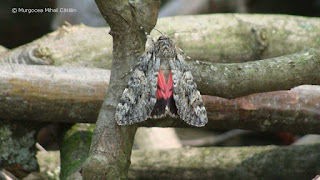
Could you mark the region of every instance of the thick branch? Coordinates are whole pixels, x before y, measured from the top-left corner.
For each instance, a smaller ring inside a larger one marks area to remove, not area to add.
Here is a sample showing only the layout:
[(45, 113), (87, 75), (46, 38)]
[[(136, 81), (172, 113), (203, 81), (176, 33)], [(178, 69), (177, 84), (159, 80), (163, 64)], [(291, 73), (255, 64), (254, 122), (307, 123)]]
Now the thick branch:
[(192, 72), (195, 77), (198, 86), (202, 94), (211, 95), (227, 98), (233, 98), (255, 93), (279, 90), (286, 90), (299, 85), (306, 84), (316, 84), (320, 85), (320, 77), (319, 73), (320, 65), (320, 54), (316, 51), (310, 51), (258, 61), (242, 63), (215, 64), (209, 63), (199, 63), (195, 62), (191, 63)]
[(63, 26), (56, 31), (45, 36), (28, 44), (0, 54), (0, 62), (17, 62), (21, 61), (26, 62), (32, 62), (36, 59), (41, 59), (43, 64), (64, 65), (90, 67), (98, 67), (111, 69), (112, 51), (112, 39), (110, 35), (108, 35), (109, 28), (94, 28), (81, 25), (76, 26)]
[[(129, 179), (154, 179), (155, 176), (159, 179), (310, 179), (316, 175), (319, 171), (318, 161), (320, 157), (319, 144), (309, 145), (282, 147), (271, 146), (255, 147), (229, 147), (220, 148), (216, 147), (204, 148), (180, 148), (164, 150), (133, 150), (131, 158), (132, 163), (129, 170)], [(82, 153), (75, 156), (74, 152), (79, 150), (77, 146), (74, 146), (74, 143), (80, 143), (83, 150), (86, 151), (90, 145), (87, 139), (91, 137), (91, 131), (87, 131), (80, 133), (75, 133), (71, 139), (69, 136), (69, 143), (66, 143), (61, 153), (66, 155), (62, 160), (67, 162), (64, 163), (65, 175), (70, 177), (79, 174), (78, 170), (82, 163), (82, 159), (86, 157), (86, 153)], [(78, 157), (74, 158), (70, 162), (70, 157)]]
[(130, 161), (131, 152), (134, 136), (137, 126), (119, 126), (114, 119), (115, 115), (115, 109), (122, 93), (126, 85), (126, 79), (120, 78), (134, 66), (137, 62), (138, 56), (143, 53), (146, 40), (145, 32), (150, 33), (151, 29), (155, 26), (157, 18), (159, 2), (152, 0), (129, 1), (125, 0), (96, 0), (99, 9), (103, 16), (111, 27), (110, 33), (113, 38), (113, 55), (111, 79), (105, 98), (100, 111), (91, 145), (89, 156), (84, 165), (82, 173), (84, 179), (126, 179)]
[(105, 96), (105, 92), (109, 83), (110, 71), (106, 70), (82, 68), (43, 66), (34, 66), (10, 64), (0, 65), (0, 115), (2, 119), (13, 120), (28, 120), (54, 122), (58, 121), (65, 122), (76, 122), (90, 121), (95, 122), (97, 118), (99, 109)]
[[(320, 56), (317, 51), (311, 50), (313, 51), (304, 52), (265, 60), (242, 63), (234, 63), (228, 64), (218, 63), (205, 63), (197, 61), (190, 63), (190, 67), (200, 90), (202, 94), (211, 95), (222, 97), (231, 98), (238, 97), (254, 93), (279, 90), (285, 90), (303, 84), (320, 84), (320, 77), (318, 71), (320, 68)], [(48, 67), (42, 68), (37, 66), (33, 66), (28, 67), (17, 65), (1, 65), (0, 77), (4, 80), (18, 76), (18, 79), (26, 76), (34, 77), (38, 76), (38, 78), (33, 81), (37, 82), (42, 80), (46, 81), (52, 79), (51, 74), (54, 73), (54, 77), (58, 77), (68, 79), (68, 73), (75, 73), (76, 75), (74, 81), (78, 78), (83, 78), (87, 81), (101, 81), (101, 78), (107, 77), (105, 73), (95, 75), (95, 72), (91, 75), (88, 69), (83, 69), (84, 73), (81, 72), (82, 69), (72, 68), (67, 73), (66, 68), (58, 68)], [(3, 85), (0, 88), (3, 92), (10, 87), (7, 83), (9, 81), (2, 81)], [(120, 68), (119, 70), (119, 77), (123, 76)], [(92, 70), (97, 72), (106, 72), (101, 70)], [(49, 88), (53, 89), (55, 88), (50, 86), (42, 88)], [(72, 83), (76, 86), (81, 86), (80, 84)], [(24, 79), (32, 82), (32, 79)], [(125, 85), (126, 82), (120, 82)], [(10, 77), (6, 75), (10, 73)], [(105, 78), (106, 82), (109, 78)], [(62, 73), (61, 75), (57, 73)]]
[[(210, 96), (202, 96), (208, 113), (209, 122), (206, 126), (207, 128), (226, 129), (245, 129), (263, 131), (281, 131), (297, 133), (320, 133), (319, 129), (320, 123), (320, 96), (319, 94), (320, 90), (319, 86), (300, 86), (287, 91), (278, 91), (266, 93), (260, 93), (230, 100), (218, 97)], [(162, 127), (171, 126), (176, 127), (187, 126), (179, 121), (168, 118), (162, 121), (156, 120), (144, 122), (141, 126), (148, 126), (153, 127), (157, 126)]]
[(154, 179), (154, 177), (161, 179), (312, 179), (319, 171), (318, 161), (320, 158), (319, 145), (307, 145), (303, 146), (277, 147), (276, 146), (256, 147), (224, 148), (184, 148), (165, 150), (145, 150), (133, 151), (132, 156), (129, 174), (129, 179)]
[[(159, 20), (156, 28), (169, 34), (174, 33), (173, 38), (177, 45), (183, 49), (187, 54), (194, 59), (205, 60), (215, 62), (241, 62), (280, 56), (302, 51), (306, 48), (320, 48), (320, 32), (319, 28), (320, 22), (319, 18), (311, 18), (283, 15), (260, 15), (226, 14), (216, 14), (212, 15), (184, 16), (179, 17), (163, 18)], [(81, 25), (79, 26), (64, 26), (58, 30), (24, 46), (9, 51), (0, 55), (0, 61), (12, 61), (12, 57), (26, 57), (17, 55), (25, 48), (28, 49), (35, 47), (36, 57), (42, 58), (47, 63), (52, 63), (55, 65), (66, 65), (92, 67), (97, 67), (111, 69), (112, 49), (112, 38), (108, 34), (110, 28), (92, 28)], [(160, 34), (153, 30), (152, 36), (156, 37)]]
[[(53, 122), (88, 122), (95, 123), (99, 109), (105, 96), (105, 90), (108, 84), (109, 71), (96, 69), (41, 66), (7, 65), (2, 65), (0, 68), (0, 107), (0, 118), (10, 120), (22, 120), (27, 121), (31, 120)], [(208, 112), (209, 122), (206, 126), (207, 128), (224, 129), (243, 128), (264, 131), (289, 131), (297, 133), (319, 133), (320, 118), (320, 91), (319, 86), (302, 86), (288, 91), (281, 91), (270, 93), (261, 93), (230, 100), (222, 98), (210, 96), (203, 96), (204, 101)], [(179, 120), (173, 119), (166, 120), (149, 120), (139, 126), (168, 127), (166, 126), (179, 127), (186, 127), (185, 123)]]

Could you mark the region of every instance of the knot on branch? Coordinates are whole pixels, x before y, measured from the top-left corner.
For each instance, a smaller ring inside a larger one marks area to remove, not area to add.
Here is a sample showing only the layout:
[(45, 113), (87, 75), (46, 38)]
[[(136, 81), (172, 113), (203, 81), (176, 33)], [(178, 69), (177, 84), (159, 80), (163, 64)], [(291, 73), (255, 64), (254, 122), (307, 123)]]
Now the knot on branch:
[(111, 34), (114, 35), (118, 34), (121, 35), (129, 34), (133, 33), (140, 32), (144, 34), (145, 32), (149, 34), (155, 25), (157, 21), (158, 11), (160, 4), (160, 0), (148, 0), (138, 1), (134, 0), (126, 1), (120, 1), (116, 3), (112, 2), (104, 2), (104, 5), (101, 1), (95, 0), (103, 16), (112, 29)]
[(3, 62), (6, 63), (20, 64), (39, 65), (48, 65), (53, 64), (53, 60), (51, 56), (51, 53), (48, 48), (46, 48), (39, 46), (25, 46), (27, 47), (17, 49), (17, 50), (12, 52), (8, 52), (8, 54), (4, 53), (5, 58), (4, 58)]

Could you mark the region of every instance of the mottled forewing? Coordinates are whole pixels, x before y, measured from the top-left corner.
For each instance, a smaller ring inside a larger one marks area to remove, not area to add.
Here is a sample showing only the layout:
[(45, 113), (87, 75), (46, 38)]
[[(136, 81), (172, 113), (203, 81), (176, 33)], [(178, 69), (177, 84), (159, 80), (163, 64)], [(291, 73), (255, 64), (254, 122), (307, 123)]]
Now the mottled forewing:
[(173, 89), (174, 93), (173, 96), (178, 110), (178, 114), (182, 120), (191, 125), (200, 127), (205, 125), (207, 122), (207, 115), (206, 110), (204, 106), (200, 92), (197, 90), (197, 86), (194, 81), (191, 73), (184, 60), (184, 56), (182, 51), (177, 49), (177, 54), (176, 58), (170, 61), (170, 67), (173, 74)]
[(160, 61), (155, 59), (154, 50), (152, 46), (140, 57), (140, 61), (134, 70), (132, 75), (128, 83), (128, 87), (124, 91), (121, 98), (119, 103), (116, 109), (115, 119), (119, 125), (127, 125), (135, 123), (141, 122), (147, 119), (150, 115), (156, 102), (156, 95), (158, 71), (160, 65)]

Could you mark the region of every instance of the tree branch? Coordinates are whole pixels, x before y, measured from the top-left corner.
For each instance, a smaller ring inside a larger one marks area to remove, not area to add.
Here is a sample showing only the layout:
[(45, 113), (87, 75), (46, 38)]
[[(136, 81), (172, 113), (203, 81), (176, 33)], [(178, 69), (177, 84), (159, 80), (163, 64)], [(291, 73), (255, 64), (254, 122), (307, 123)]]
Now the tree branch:
[(129, 174), (129, 179), (154, 179), (154, 177), (161, 179), (310, 179), (319, 173), (318, 159), (320, 158), (319, 145), (315, 145), (296, 146), (284, 147), (269, 146), (261, 147), (243, 147), (219, 148), (215, 147), (209, 148), (182, 148), (166, 150), (143, 150), (133, 151), (132, 156)]
[(107, 91), (106, 96), (100, 111), (91, 145), (89, 156), (82, 169), (84, 179), (126, 179), (130, 161), (131, 152), (134, 136), (137, 126), (119, 126), (114, 119), (115, 109), (122, 93), (126, 85), (128, 78), (125, 79), (121, 78), (125, 73), (130, 71), (137, 62), (139, 56), (144, 52), (146, 39), (145, 32), (150, 33), (151, 29), (155, 26), (158, 12), (159, 2), (152, 0), (131, 1), (123, 0), (96, 0), (99, 9), (105, 19), (111, 28), (110, 34), (113, 36), (113, 54), (112, 69), (109, 87)]
[[(202, 96), (206, 107), (209, 121), (205, 128), (220, 129), (243, 129), (263, 131), (283, 132), (289, 132), (305, 134), (315, 133), (319, 135), (320, 117), (320, 96), (319, 94), (320, 90), (319, 86), (300, 86), (287, 91), (279, 91), (254, 94), (230, 100), (218, 97), (210, 96)], [(186, 125), (180, 121), (175, 120), (171, 118), (167, 118), (163, 120), (155, 120), (143, 122), (140, 126), (155, 127), (186, 127)]]
[[(320, 24), (320, 19), (285, 15), (267, 15), (223, 14), (215, 14), (211, 15), (183, 16), (179, 17), (161, 18), (157, 24), (156, 28), (167, 34), (176, 33), (171, 35), (176, 44), (186, 52), (192, 59), (197, 59), (214, 62), (243, 62), (280, 56), (299, 52), (309, 48), (320, 49), (320, 32), (318, 28)], [(16, 57), (21, 51), (18, 49), (28, 47), (37, 47), (37, 57), (43, 57), (45, 62), (60, 65), (91, 67), (111, 69), (112, 51), (112, 38), (107, 34), (111, 28), (93, 28), (80, 25), (78, 26), (64, 26), (56, 31), (26, 45), (6, 52), (0, 55), (0, 61), (10, 61), (10, 57)], [(157, 37), (160, 33), (153, 31), (152, 36)]]
[[(94, 123), (98, 115), (98, 111), (105, 96), (105, 89), (108, 87), (109, 71), (97, 69), (56, 67), (46, 66), (37, 66), (15, 65), (0, 65), (0, 107), (0, 117), (3, 119), (12, 120), (58, 122), (72, 123), (77, 122), (87, 122)], [(320, 110), (320, 90), (318, 86), (303, 86), (287, 91), (280, 91), (256, 94), (230, 100), (218, 97), (210, 96), (203, 96), (208, 113), (209, 122), (205, 128), (224, 129), (235, 129), (239, 128), (263, 131), (288, 131), (296, 133), (320, 133), (319, 126)], [(182, 121), (174, 119), (168, 119), (164, 120), (149, 120), (139, 126), (170, 127), (186, 127), (187, 125)]]
[[(6, 119), (10, 121), (15, 120), (28, 120), (52, 122), (57, 122), (56, 120), (62, 122), (69, 123), (89, 121), (95, 122), (97, 118), (99, 109), (105, 96), (105, 91), (109, 84), (110, 72), (109, 70), (96, 69), (64, 67), (42, 66), (33, 66), (14, 64), (4, 64), (0, 66), (0, 108), (1, 119)], [(92, 112), (90, 109), (94, 109)]]
[[(184, 148), (180, 148), (164, 150), (133, 150), (131, 158), (132, 163), (129, 170), (129, 179), (154, 179), (154, 177), (161, 179), (235, 179), (235, 177), (241, 179), (310, 179), (319, 172), (318, 159), (320, 158), (319, 145), (315, 144), (312, 145), (299, 145), (283, 147), (271, 146), (267, 146), (257, 147), (253, 146), (245, 147), (234, 147)], [(70, 143), (65, 143), (65, 146), (61, 153), (65, 155), (61, 162), (64, 163), (64, 177), (71, 177), (81, 173), (77, 170), (81, 167), (82, 161), (86, 156), (85, 153), (74, 155), (79, 149), (73, 143), (81, 143), (80, 149), (86, 152), (90, 144), (87, 140), (92, 136), (91, 131), (81, 131), (65, 138)], [(70, 157), (77, 157), (77, 158), (70, 161)]]
[(243, 63), (229, 63), (223, 64), (201, 63), (195, 62), (191, 63), (192, 72), (199, 88), (202, 94), (211, 95), (227, 98), (233, 98), (260, 92), (274, 91), (279, 90), (286, 90), (299, 85), (306, 84), (320, 84), (320, 77), (318, 71), (320, 64), (320, 55), (317, 51), (311, 50), (312, 51), (305, 52), (258, 61), (255, 61)]

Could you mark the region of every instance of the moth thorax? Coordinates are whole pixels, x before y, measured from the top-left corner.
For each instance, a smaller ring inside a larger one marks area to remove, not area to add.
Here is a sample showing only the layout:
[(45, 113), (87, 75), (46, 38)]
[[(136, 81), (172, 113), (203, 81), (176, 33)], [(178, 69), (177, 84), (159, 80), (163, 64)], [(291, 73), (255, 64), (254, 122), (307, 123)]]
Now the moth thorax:
[(169, 62), (171, 58), (162, 58), (160, 64), (160, 68), (162, 71), (166, 81), (167, 83), (168, 79), (169, 74), (171, 71), (170, 67)]
[(158, 54), (157, 52), (158, 56), (160, 56), (166, 58), (174, 58), (175, 54), (176, 56), (175, 48), (175, 44), (171, 41), (162, 41), (158, 43), (157, 46)]
[(165, 48), (167, 49), (163, 49), (162, 52), (162, 56), (167, 59), (169, 59), (174, 58), (175, 54), (175, 49)]

